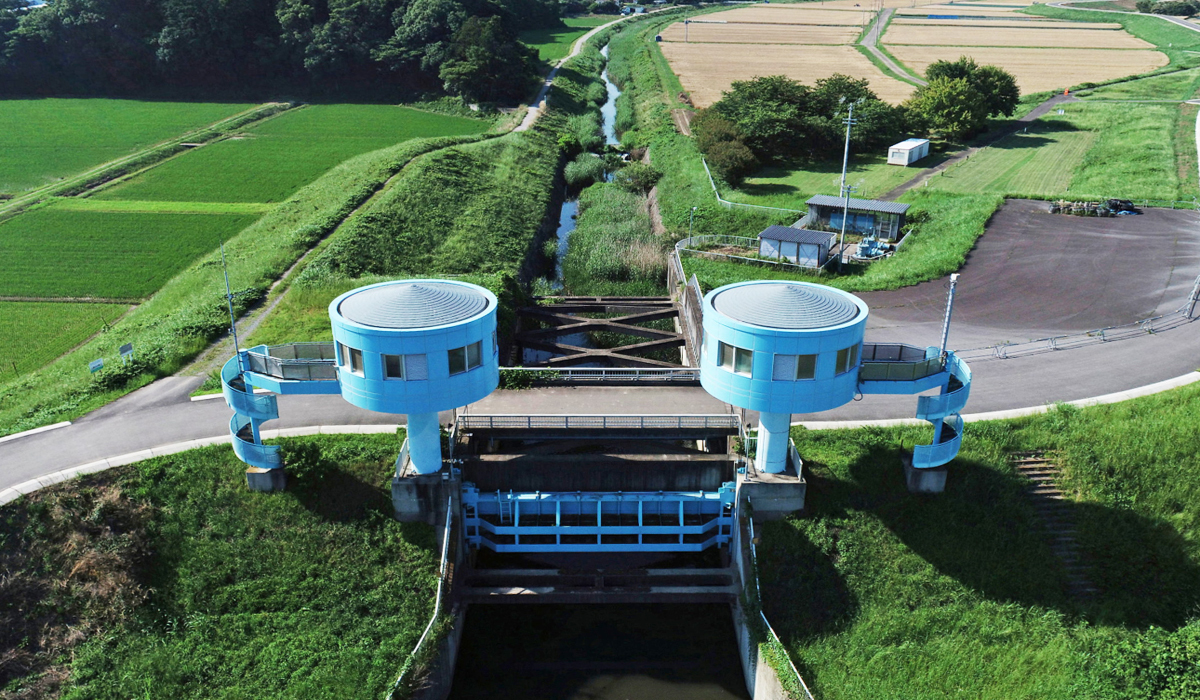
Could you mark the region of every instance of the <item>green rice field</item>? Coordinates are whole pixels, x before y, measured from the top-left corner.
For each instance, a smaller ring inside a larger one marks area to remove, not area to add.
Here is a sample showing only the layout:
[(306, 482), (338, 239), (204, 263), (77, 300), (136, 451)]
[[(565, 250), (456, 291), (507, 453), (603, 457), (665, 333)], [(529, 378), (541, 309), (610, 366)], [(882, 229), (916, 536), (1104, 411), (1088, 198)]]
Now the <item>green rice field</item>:
[(251, 104), (166, 102), (101, 99), (65, 99), (50, 98), (0, 100), (0, 184), (0, 193), (18, 193), (82, 171), (249, 109)]
[[(730, 201), (767, 206), (803, 210), (807, 199), (815, 194), (838, 195), (840, 186), (841, 161), (821, 164), (806, 164), (800, 168), (768, 167), (761, 170), (735, 190), (722, 193)], [(937, 165), (944, 157), (935, 152), (918, 163), (908, 167), (887, 164), (885, 155), (852, 155), (847, 171), (847, 184), (857, 188), (851, 196), (870, 199), (881, 195), (913, 178), (923, 169)]]
[(572, 44), (590, 29), (612, 21), (619, 18), (613, 15), (591, 16), (563, 18), (564, 27), (530, 30), (520, 33), (520, 40), (527, 45), (538, 50), (539, 58), (544, 61), (553, 62), (565, 57), (569, 54)]
[(0, 359), (0, 379), (9, 379), (44, 366), (102, 329), (125, 312), (128, 307), (122, 304), (41, 302), (0, 302)]
[(0, 297), (29, 297), (131, 299), (146, 297), (198, 257), (209, 252), (253, 222), (257, 215), (217, 214), (109, 213), (62, 210), (48, 206), (0, 223)]
[(353, 156), (415, 138), (482, 133), (492, 126), (487, 121), (429, 113), (393, 105), (313, 105), (296, 109), (247, 129), (237, 136), (193, 150), (165, 162), (128, 181), (96, 195), (101, 200), (191, 201), (196, 202), (279, 202), (332, 167)]

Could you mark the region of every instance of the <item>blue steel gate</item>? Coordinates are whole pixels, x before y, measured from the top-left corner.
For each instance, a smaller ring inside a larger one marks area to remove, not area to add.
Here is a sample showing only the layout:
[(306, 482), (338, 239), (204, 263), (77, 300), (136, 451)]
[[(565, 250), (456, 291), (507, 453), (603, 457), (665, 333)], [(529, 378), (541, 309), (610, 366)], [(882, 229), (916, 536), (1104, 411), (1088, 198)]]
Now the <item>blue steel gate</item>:
[(732, 536), (736, 487), (731, 481), (715, 492), (481, 492), (471, 483), (464, 484), (462, 494), (463, 520), (467, 542), (476, 547), (485, 547), (497, 552), (692, 552), (729, 544)]

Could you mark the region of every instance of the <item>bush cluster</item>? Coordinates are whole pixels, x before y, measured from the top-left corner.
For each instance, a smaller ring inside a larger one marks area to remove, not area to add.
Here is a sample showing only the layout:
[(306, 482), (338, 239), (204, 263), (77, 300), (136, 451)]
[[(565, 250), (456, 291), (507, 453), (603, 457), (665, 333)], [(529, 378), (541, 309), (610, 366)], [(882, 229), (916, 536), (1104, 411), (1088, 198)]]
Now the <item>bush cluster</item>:
[(1137, 12), (1179, 16), (1190, 16), (1200, 13), (1200, 3), (1192, 0), (1137, 0), (1136, 5)]

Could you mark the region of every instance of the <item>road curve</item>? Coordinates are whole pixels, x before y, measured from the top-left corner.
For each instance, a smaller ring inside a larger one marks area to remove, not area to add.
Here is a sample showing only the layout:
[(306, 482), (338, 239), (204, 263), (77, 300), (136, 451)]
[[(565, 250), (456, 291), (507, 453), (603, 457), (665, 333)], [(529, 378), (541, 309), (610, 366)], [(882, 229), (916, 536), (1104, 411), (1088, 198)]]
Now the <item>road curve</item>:
[(883, 27), (894, 12), (894, 8), (885, 8), (879, 14), (867, 33), (858, 44), (864, 47), (896, 74), (909, 81), (921, 86), (928, 85), (926, 81), (910, 73), (894, 61), (887, 55), (880, 51), (877, 45), (879, 37)]

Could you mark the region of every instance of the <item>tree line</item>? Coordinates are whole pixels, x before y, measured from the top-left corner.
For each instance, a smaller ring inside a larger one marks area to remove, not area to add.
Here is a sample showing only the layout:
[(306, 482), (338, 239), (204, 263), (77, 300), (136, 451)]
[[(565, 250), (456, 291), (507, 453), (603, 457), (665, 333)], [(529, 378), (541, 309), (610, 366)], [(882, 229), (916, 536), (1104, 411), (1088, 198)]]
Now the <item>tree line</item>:
[(499, 102), (520, 100), (538, 79), (537, 53), (516, 40), (520, 30), (561, 25), (558, 0), (207, 0), (54, 0), (40, 7), (25, 7), (25, 0), (0, 0), (0, 89), (9, 94), (138, 94), (192, 90), (232, 93), (277, 89), (330, 93), (369, 91), (380, 96), (400, 92), (445, 91), (473, 102)]
[(691, 122), (692, 134), (714, 173), (735, 186), (763, 163), (828, 161), (841, 154), (849, 105), (854, 105), (855, 124), (851, 134), (851, 149), (856, 152), (877, 150), (913, 134), (960, 141), (986, 131), (989, 117), (1011, 117), (1021, 97), (1014, 76), (996, 66), (980, 66), (971, 58), (965, 56), (956, 61), (936, 61), (926, 70), (927, 85), (919, 87), (908, 101), (894, 106), (880, 99), (870, 90), (868, 81), (839, 74), (816, 80), (811, 88), (785, 76), (770, 76), (735, 82), (716, 104), (699, 112)]

